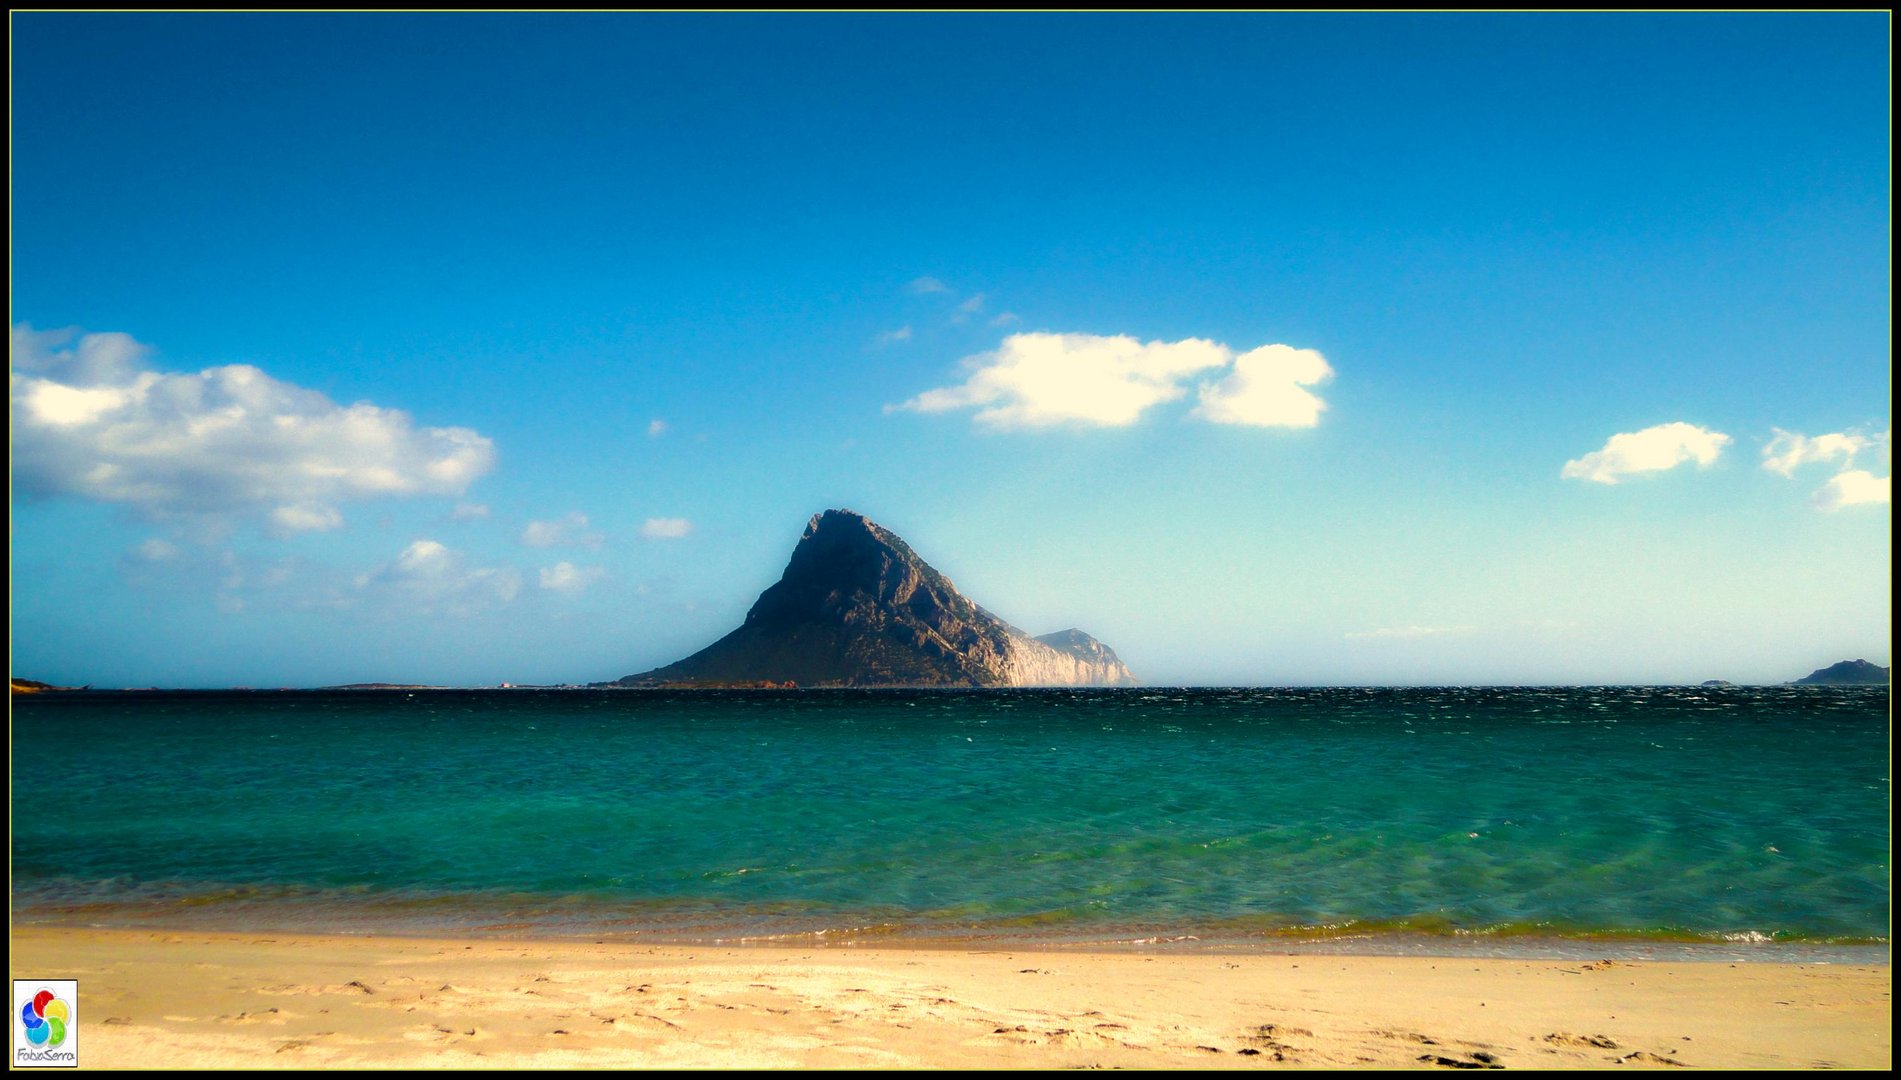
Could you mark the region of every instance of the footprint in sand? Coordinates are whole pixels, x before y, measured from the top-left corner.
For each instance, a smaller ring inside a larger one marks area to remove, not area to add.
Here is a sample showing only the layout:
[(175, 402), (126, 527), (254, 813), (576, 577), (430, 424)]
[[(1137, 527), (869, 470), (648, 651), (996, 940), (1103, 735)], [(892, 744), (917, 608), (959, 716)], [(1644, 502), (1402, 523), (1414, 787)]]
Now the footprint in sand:
[(1637, 1051), (1620, 1057), (1609, 1059), (1618, 1064), (1628, 1064), (1633, 1063), (1654, 1066), (1677, 1067), (1687, 1067), (1687, 1063), (1674, 1058), (1659, 1055), (1644, 1051)]
[[(1260, 1024), (1246, 1040), (1251, 1044), (1241, 1052), (1251, 1056), (1262, 1054), (1271, 1054), (1274, 1061), (1291, 1061), (1300, 1048), (1284, 1041), (1283, 1038), (1296, 1036), (1313, 1037), (1313, 1032), (1308, 1029), (1270, 1024)], [(1413, 1036), (1414, 1039), (1423, 1039), (1423, 1036)], [(1382, 1033), (1396, 1038), (1392, 1033)]]
[(1544, 1041), (1554, 1045), (1616, 1049), (1619, 1044), (1604, 1035), (1582, 1035), (1566, 1032), (1555, 1032), (1545, 1036)]
[(1427, 1045), (1437, 1045), (1438, 1041), (1420, 1033), (1388, 1030), (1373, 1031), (1372, 1033), (1378, 1037)]
[(1440, 1067), (1459, 1069), (1502, 1069), (1506, 1067), (1493, 1055), (1484, 1051), (1474, 1051), (1466, 1058), (1456, 1058), (1438, 1054), (1429, 1054), (1421, 1055), (1418, 1060)]

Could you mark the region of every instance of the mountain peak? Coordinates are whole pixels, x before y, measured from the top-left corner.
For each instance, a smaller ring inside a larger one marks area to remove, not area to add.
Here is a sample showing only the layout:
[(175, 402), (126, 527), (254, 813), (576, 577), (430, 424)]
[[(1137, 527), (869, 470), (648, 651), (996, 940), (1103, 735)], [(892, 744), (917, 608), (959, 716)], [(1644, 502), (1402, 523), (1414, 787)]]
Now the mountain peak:
[(812, 517), (790, 558), (781, 580), (763, 592), (746, 617), (746, 625), (772, 629), (789, 627), (802, 621), (841, 622), (848, 610), (867, 605), (910, 605), (918, 607), (973, 608), (946, 578), (921, 560), (899, 537), (864, 516), (849, 510), (830, 510)]
[(849, 509), (835, 508), (814, 514), (808, 522), (802, 541), (809, 539), (822, 530), (829, 531), (862, 529), (866, 530), (885, 531), (860, 513)]
[(740, 627), (712, 645), (672, 665), (619, 680), (622, 685), (719, 685), (793, 682), (802, 686), (959, 686), (1132, 685), (1136, 681), (1110, 649), (1079, 631), (1063, 631), (1061, 643), (1031, 638), (970, 601), (895, 534), (853, 510), (831, 509), (811, 517), (779, 581), (761, 593)]

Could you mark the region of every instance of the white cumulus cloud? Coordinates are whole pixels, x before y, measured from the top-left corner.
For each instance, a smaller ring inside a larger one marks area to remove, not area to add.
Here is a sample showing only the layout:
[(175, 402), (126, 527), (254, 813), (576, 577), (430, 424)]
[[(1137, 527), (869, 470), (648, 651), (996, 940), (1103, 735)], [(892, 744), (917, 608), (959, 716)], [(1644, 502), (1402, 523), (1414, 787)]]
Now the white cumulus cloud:
[(178, 589), (207, 596), (218, 611), (235, 614), (249, 609), (254, 601), (269, 601), (271, 606), (278, 606), (297, 590), (285, 591), (295, 576), (302, 587), (314, 584), (308, 563), (293, 558), (277, 560), (243, 556), (231, 549), (216, 550), (204, 545), (181, 546), (163, 538), (150, 538), (133, 547), (119, 562), (127, 584), (140, 589)]
[(1202, 339), (1143, 343), (1129, 336), (1040, 333), (1018, 333), (1006, 337), (998, 349), (966, 358), (961, 365), (970, 374), (961, 385), (929, 390), (893, 408), (929, 413), (976, 407), (975, 421), (980, 425), (1003, 430), (1070, 425), (1126, 426), (1135, 423), (1149, 407), (1184, 396), (1183, 378), (1228, 364), (1231, 354), (1226, 346)]
[(539, 569), (539, 582), (543, 589), (560, 592), (578, 593), (604, 576), (605, 570), (598, 566), (577, 567), (569, 562), (563, 561), (551, 566)]
[(521, 533), (520, 542), (527, 546), (541, 548), (564, 546), (586, 547), (592, 549), (600, 547), (604, 538), (601, 533), (589, 528), (589, 519), (585, 514), (573, 512), (560, 519), (549, 521), (531, 521)]
[(521, 587), (521, 573), (511, 567), (473, 567), (465, 555), (434, 540), (422, 539), (412, 543), (390, 563), (357, 579), (359, 589), (381, 591), (407, 611), (424, 615), (439, 612), (466, 616), (515, 599)]
[(405, 412), (362, 402), (342, 407), (316, 391), (273, 378), (253, 365), (233, 364), (189, 372), (158, 372), (146, 367), (151, 350), (124, 334), (37, 330), (19, 323), (10, 332), (10, 409), (13, 479), (25, 493), (41, 496), (70, 495), (126, 505), (153, 519), (266, 513), (278, 529), (331, 528), (342, 520), (337, 503), (376, 496), (458, 495), (493, 466), (495, 454), (491, 440), (466, 427), (418, 427)]
[(645, 521), (639, 530), (639, 536), (648, 539), (679, 539), (689, 535), (692, 528), (691, 522), (684, 518), (650, 518)]
[(1263, 426), (1314, 427), (1327, 404), (1307, 388), (1332, 376), (1332, 369), (1317, 350), (1293, 348), (1283, 344), (1269, 344), (1235, 358), (1232, 371), (1218, 382), (1204, 383), (1199, 390), (1200, 403), (1191, 415), (1216, 423)]
[(1422, 626), (1413, 625), (1400, 627), (1383, 627), (1370, 630), (1346, 633), (1344, 637), (1349, 640), (1374, 639), (1411, 639), (1449, 635), (1461, 635), (1470, 633), (1476, 628), (1469, 626)]
[(152, 562), (176, 560), (182, 552), (175, 544), (161, 538), (150, 538), (137, 545), (134, 550), (139, 558)]
[(10, 326), (10, 368), (16, 371), (57, 376), (58, 381), (68, 386), (83, 387), (119, 385), (132, 381), (144, 368), (151, 349), (124, 333), (106, 332), (80, 335), (75, 329), (36, 331), (27, 322)]
[(922, 276), (911, 281), (907, 287), (908, 291), (915, 295), (924, 295), (938, 293), (946, 293), (951, 291), (945, 283), (938, 279), (928, 276)]
[(874, 344), (879, 347), (883, 347), (908, 341), (912, 336), (912, 327), (908, 324), (895, 329), (881, 333), (876, 337)]
[(1891, 477), (1878, 477), (1865, 470), (1848, 470), (1840, 473), (1828, 481), (1811, 499), (1818, 508), (1833, 511), (1850, 505), (1869, 504), (1888, 504), (1891, 500)]
[(885, 411), (905, 410), (932, 413), (975, 407), (975, 423), (996, 430), (1036, 429), (1066, 425), (1119, 427), (1135, 424), (1150, 407), (1186, 396), (1186, 382), (1197, 375), (1227, 368), (1226, 377), (1200, 386), (1200, 404), (1190, 415), (1213, 422), (1265, 426), (1313, 426), (1327, 405), (1304, 387), (1330, 376), (1333, 371), (1317, 351), (1270, 344), (1237, 356), (1229, 346), (1205, 339), (1142, 342), (1132, 337), (1037, 332), (1007, 335), (997, 350), (968, 357), (959, 366), (969, 374), (961, 384), (929, 390)]
[(337, 528), (343, 524), (342, 514), (333, 507), (318, 503), (307, 503), (278, 507), (271, 512), (270, 519), (275, 526), (287, 532), (306, 531), (322, 531)]
[(1666, 470), (1687, 462), (1694, 462), (1702, 468), (1715, 462), (1731, 437), (1681, 421), (1654, 426), (1636, 432), (1613, 434), (1602, 449), (1567, 462), (1560, 476), (1613, 485), (1623, 477), (1631, 474)]
[(1867, 469), (1854, 468), (1858, 455), (1871, 450), (1876, 464), (1885, 470), (1890, 467), (1891, 432), (1887, 430), (1871, 435), (1855, 432), (1837, 432), (1810, 437), (1776, 428), (1772, 439), (1763, 448), (1763, 468), (1791, 478), (1802, 465), (1839, 462), (1836, 474), (1811, 496), (1810, 503), (1821, 510), (1834, 511), (1853, 505), (1890, 503), (1891, 477), (1876, 475)]
[(1851, 464), (1859, 452), (1874, 444), (1875, 439), (1858, 433), (1840, 432), (1810, 437), (1776, 428), (1772, 440), (1763, 447), (1763, 468), (1791, 478), (1796, 469), (1805, 464), (1840, 460), (1844, 466)]

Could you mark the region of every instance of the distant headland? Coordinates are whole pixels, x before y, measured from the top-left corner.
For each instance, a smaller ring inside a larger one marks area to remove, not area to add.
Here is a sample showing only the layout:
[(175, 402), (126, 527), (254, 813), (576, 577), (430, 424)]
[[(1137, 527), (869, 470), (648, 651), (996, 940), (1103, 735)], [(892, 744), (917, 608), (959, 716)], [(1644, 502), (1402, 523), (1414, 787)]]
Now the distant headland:
[(1793, 681), (1797, 685), (1888, 685), (1891, 680), (1891, 668), (1875, 665), (1864, 659), (1842, 661), (1824, 668), (1818, 669), (1807, 676)]
[(30, 679), (10, 677), (10, 691), (11, 695), (34, 694), (75, 690), (80, 688), (56, 685)]
[(812, 516), (779, 582), (762, 592), (741, 626), (704, 649), (673, 664), (604, 684), (625, 687), (961, 687), (1134, 686), (1138, 681), (1110, 647), (1076, 628), (1034, 638), (970, 601), (896, 535), (854, 511), (834, 509)]

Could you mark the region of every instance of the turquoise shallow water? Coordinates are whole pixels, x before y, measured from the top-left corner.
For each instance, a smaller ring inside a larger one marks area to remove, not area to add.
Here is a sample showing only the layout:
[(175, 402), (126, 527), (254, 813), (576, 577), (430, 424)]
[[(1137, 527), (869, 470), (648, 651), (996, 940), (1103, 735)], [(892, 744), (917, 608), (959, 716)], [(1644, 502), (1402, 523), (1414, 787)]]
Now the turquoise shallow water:
[(733, 939), (791, 935), (1261, 943), (1375, 937), (1862, 945), (1886, 943), (1889, 918), (1888, 692), (1875, 689), (1741, 688), (745, 692), (529, 691), (94, 693), (15, 699), (13, 723), (13, 895), (16, 919), (367, 930), (477, 928)]

